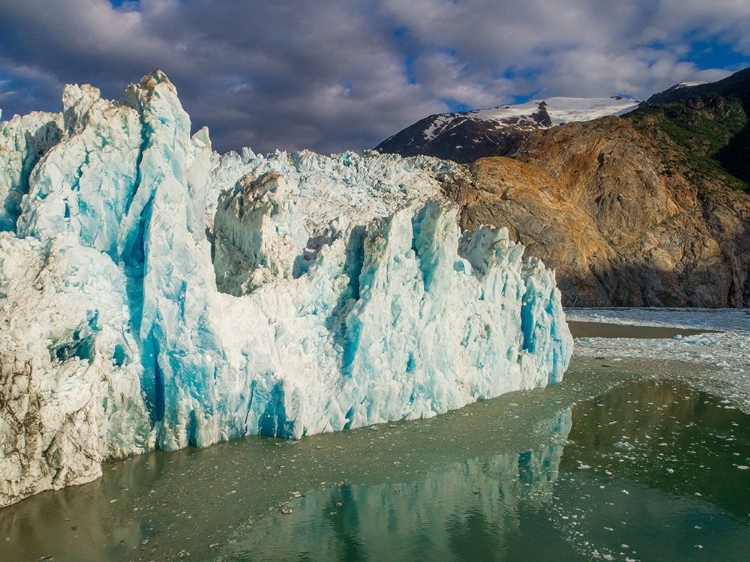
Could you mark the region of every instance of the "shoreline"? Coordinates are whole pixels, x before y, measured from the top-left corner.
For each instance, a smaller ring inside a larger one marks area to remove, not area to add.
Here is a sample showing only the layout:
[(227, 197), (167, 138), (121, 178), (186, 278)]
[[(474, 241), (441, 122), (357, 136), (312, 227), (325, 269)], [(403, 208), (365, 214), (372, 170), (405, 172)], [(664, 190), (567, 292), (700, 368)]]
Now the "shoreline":
[(569, 322), (587, 322), (636, 326), (685, 328), (713, 330), (700, 334), (662, 339), (583, 337), (574, 339), (574, 357), (640, 358), (661, 361), (674, 360), (707, 366), (697, 374), (686, 375), (685, 380), (697, 388), (716, 395), (733, 403), (745, 413), (750, 413), (750, 309), (713, 309), (609, 308), (605, 309), (566, 309), (566, 317)]

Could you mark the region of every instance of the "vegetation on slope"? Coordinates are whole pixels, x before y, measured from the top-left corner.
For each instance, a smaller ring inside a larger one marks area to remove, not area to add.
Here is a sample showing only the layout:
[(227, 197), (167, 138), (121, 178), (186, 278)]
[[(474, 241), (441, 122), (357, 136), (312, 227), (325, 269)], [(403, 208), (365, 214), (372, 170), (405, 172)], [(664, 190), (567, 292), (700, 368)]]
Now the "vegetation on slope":
[(746, 69), (717, 82), (690, 87), (676, 86), (649, 98), (647, 105), (627, 116), (641, 132), (651, 137), (658, 144), (676, 146), (685, 154), (674, 162), (664, 162), (668, 166), (677, 166), (689, 172), (696, 183), (719, 183), (734, 189), (750, 192), (750, 119), (750, 69)]

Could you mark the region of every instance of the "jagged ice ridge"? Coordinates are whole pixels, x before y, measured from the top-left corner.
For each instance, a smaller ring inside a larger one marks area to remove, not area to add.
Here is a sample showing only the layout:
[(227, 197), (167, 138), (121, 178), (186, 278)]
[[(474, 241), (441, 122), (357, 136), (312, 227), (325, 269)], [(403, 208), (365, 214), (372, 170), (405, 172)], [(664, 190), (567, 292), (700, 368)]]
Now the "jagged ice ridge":
[(104, 101), (92, 86), (66, 86), (62, 114), (35, 113), (0, 124), (0, 489), (0, 507), (39, 491), (93, 480), (101, 474), (101, 461), (153, 450), (200, 446), (255, 433), (288, 438), (394, 420), (427, 417), (508, 391), (559, 382), (573, 350), (554, 277), (537, 259), (522, 259), (523, 247), (508, 240), (508, 230), (483, 227), (472, 233), (459, 233), (456, 208), (441, 196), (440, 179), (459, 172), (455, 165), (430, 158), (346, 153), (328, 158), (308, 152), (294, 154), (212, 153), (207, 129), (190, 136), (190, 121), (168, 79), (158, 70), (128, 88), (121, 102)]

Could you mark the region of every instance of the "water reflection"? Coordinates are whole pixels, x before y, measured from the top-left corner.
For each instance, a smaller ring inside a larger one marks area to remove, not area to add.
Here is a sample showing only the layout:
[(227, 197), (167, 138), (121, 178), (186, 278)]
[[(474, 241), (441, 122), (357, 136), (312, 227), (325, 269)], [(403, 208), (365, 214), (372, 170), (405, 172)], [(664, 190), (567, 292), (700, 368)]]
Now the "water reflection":
[[(296, 442), (254, 437), (199, 450), (191, 449), (174, 453), (156, 452), (106, 466), (103, 479), (85, 486), (40, 494), (0, 511), (0, 560), (37, 560), (44, 556), (77, 561), (173, 559), (190, 554), (192, 560), (215, 560), (247, 536), (247, 528), (262, 528), (277, 516), (285, 525), (298, 519), (280, 513), (291, 501), (315, 502), (315, 512), (328, 518), (338, 502), (348, 506), (347, 517), (341, 520), (341, 550), (356, 559), (363, 540), (354, 530), (358, 519), (368, 522), (361, 529), (369, 529), (383, 516), (396, 528), (406, 524), (406, 515), (436, 526), (441, 519), (426, 500), (466, 496), (479, 513), (497, 497), (507, 497), (507, 503), (528, 485), (540, 489), (551, 485), (561, 452), (560, 446), (570, 428), (570, 405), (576, 392), (563, 387), (548, 395), (538, 391), (519, 393), (476, 404), (430, 420), (397, 423), (335, 434), (312, 436)], [(404, 501), (376, 509), (377, 497)], [(269, 533), (269, 545), (280, 542), (281, 533)], [(567, 406), (546, 398), (557, 395)], [(493, 482), (494, 491), (484, 489), (486, 482)], [(298, 531), (288, 528), (288, 536), (296, 536)], [(505, 482), (507, 474), (519, 482)], [(361, 503), (363, 510), (351, 510)], [(295, 504), (296, 515), (303, 510)], [(534, 454), (518, 454), (533, 449)]]
[(600, 474), (615, 473), (621, 478), (640, 483), (680, 496), (700, 497), (744, 519), (750, 515), (750, 417), (738, 410), (728, 401), (692, 389), (683, 383), (672, 381), (640, 381), (628, 383), (596, 400), (582, 402), (573, 408), (574, 426), (570, 435), (571, 443), (560, 470), (573, 471), (580, 463), (590, 466), (592, 471)]
[[(521, 524), (520, 506), (539, 508), (551, 499), (563, 450), (562, 444), (550, 444), (520, 454), (506, 453), (482, 459), (468, 459), (412, 481), (376, 484), (346, 484), (326, 490), (312, 490), (303, 498), (290, 500), (286, 513), (279, 512), (247, 526), (239, 534), (240, 540), (225, 551), (223, 560), (297, 559), (302, 560), (471, 560), (503, 560), (505, 538), (518, 531)], [(572, 427), (570, 409), (547, 423), (550, 440), (561, 443)]]
[[(170, 453), (157, 452), (106, 466), (104, 478), (88, 485), (40, 495), (0, 511), (0, 560), (35, 561), (51, 555), (55, 561), (172, 560), (190, 556), (189, 560), (557, 560), (740, 560), (750, 539), (750, 418), (726, 402), (674, 381), (685, 372), (685, 364), (578, 359), (560, 386), (503, 396), (428, 420), (392, 424), (289, 442), (254, 437), (208, 448)], [(670, 379), (642, 380), (651, 368)]]
[(575, 544), (578, 551), (590, 555), (595, 551), (618, 560), (745, 560), (750, 539), (750, 419), (727, 401), (693, 389), (684, 383), (672, 380), (643, 380), (627, 383), (597, 398), (579, 403), (573, 409), (573, 425), (560, 467), (561, 475), (556, 486), (556, 495), (562, 499), (552, 507), (558, 528)]

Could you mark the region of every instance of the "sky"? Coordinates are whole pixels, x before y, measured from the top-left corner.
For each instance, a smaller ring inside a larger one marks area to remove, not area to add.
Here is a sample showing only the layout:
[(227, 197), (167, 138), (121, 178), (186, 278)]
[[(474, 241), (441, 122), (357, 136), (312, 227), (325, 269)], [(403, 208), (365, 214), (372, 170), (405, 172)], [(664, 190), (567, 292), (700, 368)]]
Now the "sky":
[(104, 97), (119, 100), (126, 86), (158, 67), (173, 81), (196, 129), (207, 124), (216, 150), (223, 151), (248, 146), (258, 152), (309, 149), (324, 153), (368, 149), (417, 120), (434, 113), (486, 108), (548, 96), (594, 97), (624, 95), (642, 99), (684, 80), (714, 81), (750, 65), (750, 0), (265, 0), (1, 0), (0, 5), (0, 107), (3, 119), (34, 110), (60, 111), (62, 87), (67, 83), (90, 83), (100, 88)]

